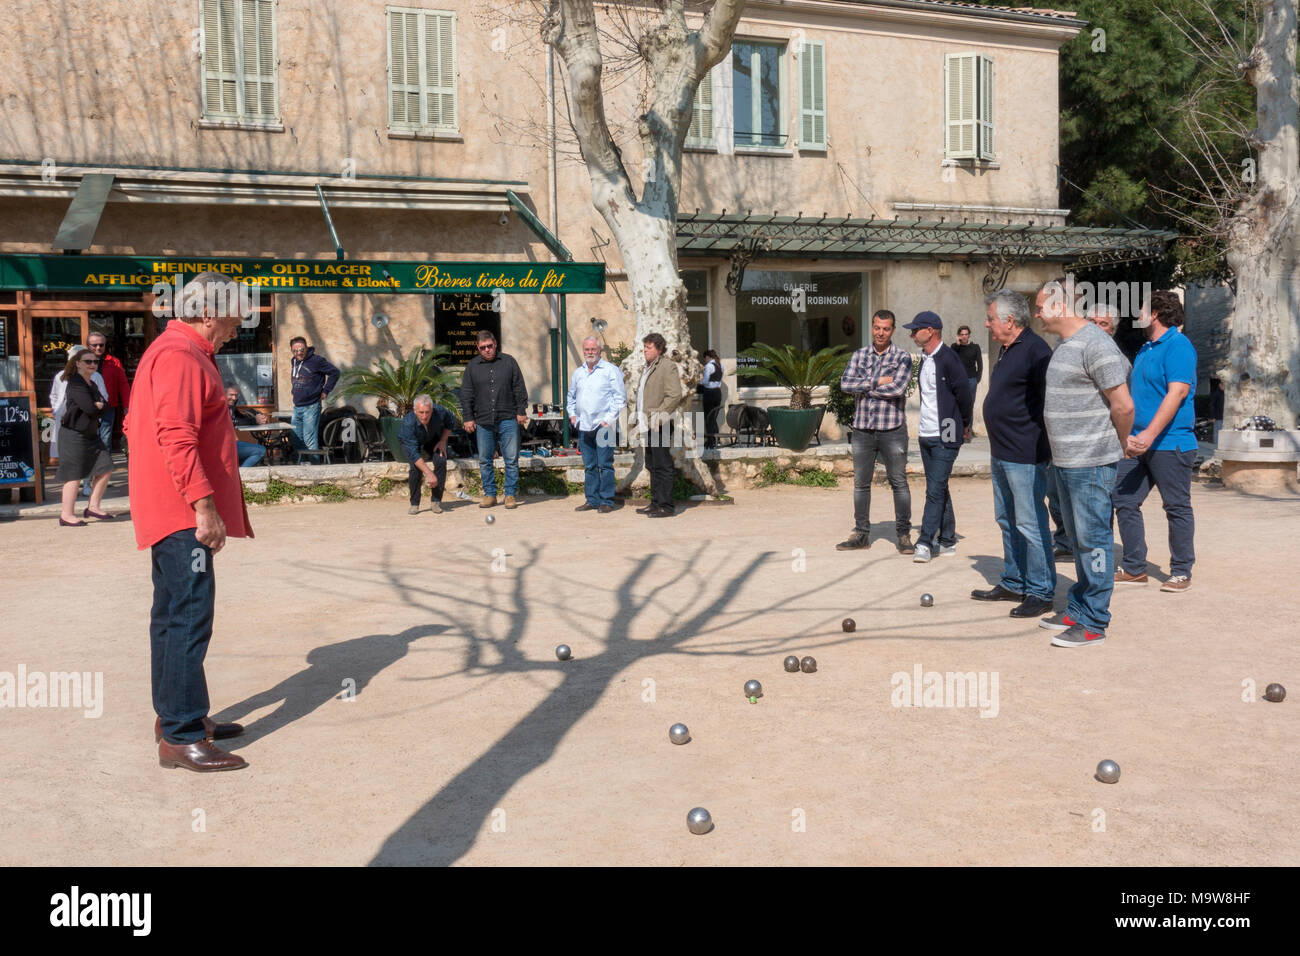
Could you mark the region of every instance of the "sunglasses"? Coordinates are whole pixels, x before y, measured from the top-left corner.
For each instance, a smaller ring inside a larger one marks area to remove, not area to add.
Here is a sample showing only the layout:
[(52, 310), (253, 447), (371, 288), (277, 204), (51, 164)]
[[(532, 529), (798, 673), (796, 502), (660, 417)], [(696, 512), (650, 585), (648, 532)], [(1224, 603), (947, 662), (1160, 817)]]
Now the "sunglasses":
[(477, 346), (478, 350), (483, 351), (495, 349), (496, 345), (492, 343), (488, 343)]
[(78, 361), (80, 364), (91, 365), (98, 365), (100, 360), (94, 359), (82, 359)]

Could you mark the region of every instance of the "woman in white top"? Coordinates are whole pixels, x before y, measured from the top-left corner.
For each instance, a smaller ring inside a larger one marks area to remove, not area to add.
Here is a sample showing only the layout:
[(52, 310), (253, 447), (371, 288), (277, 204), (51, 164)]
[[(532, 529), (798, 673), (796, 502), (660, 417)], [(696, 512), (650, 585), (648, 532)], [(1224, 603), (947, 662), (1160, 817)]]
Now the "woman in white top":
[(720, 358), (716, 350), (710, 349), (703, 353), (702, 357), (706, 360), (697, 392), (701, 395), (705, 422), (705, 448), (717, 448), (719, 427), (718, 414), (721, 403), (721, 392), (723, 372)]
[[(58, 459), (58, 423), (62, 416), (67, 384), (62, 374), (55, 374), (49, 396), (52, 416), (55, 423), (50, 440), (50, 459)], [(107, 402), (107, 392), (105, 383), (100, 373), (96, 371), (91, 377), (91, 381), (99, 391), (105, 402)], [(69, 359), (73, 359), (83, 351), (89, 351), (84, 345), (75, 345), (68, 350), (67, 354)]]

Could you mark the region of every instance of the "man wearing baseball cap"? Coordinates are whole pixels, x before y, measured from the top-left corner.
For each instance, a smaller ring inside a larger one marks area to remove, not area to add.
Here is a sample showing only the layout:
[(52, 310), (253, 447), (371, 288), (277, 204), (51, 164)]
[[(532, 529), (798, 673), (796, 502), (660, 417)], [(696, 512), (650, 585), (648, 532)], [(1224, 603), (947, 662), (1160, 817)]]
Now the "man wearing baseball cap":
[(922, 311), (904, 326), (922, 352), (918, 381), (921, 401), (918, 440), (926, 481), (926, 500), (920, 534), (913, 559), (917, 564), (929, 562), (933, 554), (956, 555), (955, 518), (947, 483), (962, 443), (969, 440), (973, 413), (973, 393), (963, 364), (953, 351), (942, 343), (942, 319), (933, 311)]

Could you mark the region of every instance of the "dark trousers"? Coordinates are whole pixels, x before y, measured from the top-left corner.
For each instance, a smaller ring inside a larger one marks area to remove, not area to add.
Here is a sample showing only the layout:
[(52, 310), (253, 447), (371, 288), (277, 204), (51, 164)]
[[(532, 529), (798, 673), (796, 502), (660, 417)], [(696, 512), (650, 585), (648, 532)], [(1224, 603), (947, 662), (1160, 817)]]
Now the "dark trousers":
[(673, 509), (674, 468), (672, 458), (672, 426), (666, 423), (659, 427), (651, 428), (647, 437), (646, 460), (650, 476), (651, 506), (658, 508)]
[(1145, 574), (1147, 557), (1144, 522), (1140, 508), (1154, 486), (1159, 490), (1167, 520), (1170, 555), (1170, 574), (1189, 577), (1194, 560), (1194, 521), (1190, 492), (1195, 451), (1150, 450), (1136, 458), (1123, 458), (1119, 463), (1112, 497), (1123, 547), (1122, 568), (1130, 574)]
[(197, 542), (194, 528), (173, 533), (152, 547), (152, 574), (154, 594), (150, 625), (153, 707), (161, 719), (164, 739), (171, 743), (190, 744), (205, 738), (202, 720), (209, 712), (209, 700), (203, 665), (212, 630), (215, 595), (215, 580), (211, 550)]
[(917, 542), (934, 548), (937, 542), (937, 546), (952, 546), (956, 545), (955, 518), (948, 486), (950, 477), (959, 449), (945, 447), (940, 438), (919, 437), (918, 442), (926, 478), (926, 499), (920, 536)]
[[(426, 451), (423, 455), (425, 462), (433, 467), (438, 484), (431, 489), (431, 500), (441, 502), (446, 482), (446, 457), (431, 451)], [(410, 496), (410, 505), (419, 506), (421, 499), (421, 489), (425, 480), (425, 473), (412, 462), (408, 475), (408, 485)]]
[(870, 429), (864, 430), (853, 429), (849, 435), (854, 467), (854, 533), (869, 534), (871, 490), (877, 458), (884, 463), (893, 495), (896, 529), (896, 536), (901, 537), (909, 535), (911, 530), (911, 497), (906, 475), (908, 433), (906, 423), (893, 429), (881, 430)]
[(705, 448), (714, 448), (718, 446), (719, 418), (719, 413), (721, 402), (721, 388), (703, 388), (701, 393), (705, 426)]

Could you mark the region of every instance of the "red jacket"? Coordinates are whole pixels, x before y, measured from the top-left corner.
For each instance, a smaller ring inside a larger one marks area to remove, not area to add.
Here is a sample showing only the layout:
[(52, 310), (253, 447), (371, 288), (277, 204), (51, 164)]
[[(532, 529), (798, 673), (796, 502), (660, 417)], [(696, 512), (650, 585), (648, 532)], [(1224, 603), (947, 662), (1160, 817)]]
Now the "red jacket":
[(121, 407), (124, 412), (129, 408), (130, 388), (122, 363), (117, 358), (105, 353), (99, 370), (104, 381), (107, 393), (107, 405), (113, 407)]
[(123, 427), (129, 443), (128, 470), (131, 510), (138, 548), (143, 551), (174, 532), (197, 527), (193, 503), (211, 494), (229, 537), (254, 537), (244, 502), (234, 433), (212, 345), (181, 320), (172, 320), (146, 351), (139, 364), (135, 380), (135, 400)]

